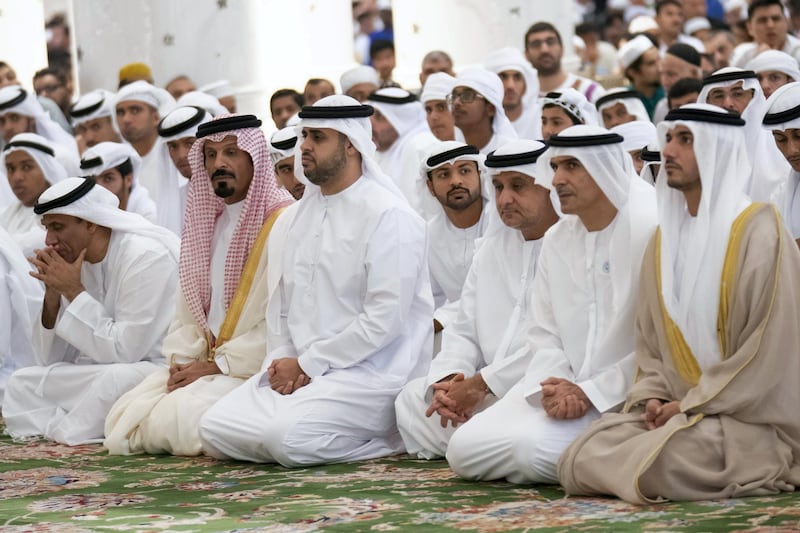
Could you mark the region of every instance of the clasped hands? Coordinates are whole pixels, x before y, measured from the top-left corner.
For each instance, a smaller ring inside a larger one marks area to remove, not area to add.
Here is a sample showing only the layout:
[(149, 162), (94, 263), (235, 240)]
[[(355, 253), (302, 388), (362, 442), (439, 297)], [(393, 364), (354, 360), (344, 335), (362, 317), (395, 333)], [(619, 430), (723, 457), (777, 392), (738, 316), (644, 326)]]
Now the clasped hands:
[(489, 391), (480, 373), (466, 379), (463, 373), (458, 373), (433, 384), (434, 393), (433, 399), (426, 412), (426, 417), (430, 417), (435, 413), (439, 414), (441, 427), (446, 428), (449, 422), (454, 427), (465, 422), (473, 415), (476, 408), (483, 400)]
[(563, 378), (550, 377), (540, 383), (542, 396), (541, 401), (542, 406), (549, 417), (560, 420), (580, 418), (584, 416), (592, 404), (582, 389), (577, 385)]
[(675, 401), (665, 402), (659, 399), (648, 399), (645, 405), (645, 412), (641, 414), (641, 418), (644, 422), (648, 430), (652, 430), (661, 427), (670, 419), (681, 412), (680, 401)]
[(29, 272), (31, 276), (43, 282), (47, 290), (56, 292), (71, 301), (86, 289), (81, 282), (81, 269), (87, 249), (82, 250), (74, 262), (68, 262), (51, 247), (34, 250), (34, 257), (27, 259), (37, 270)]
[(267, 370), (270, 387), (279, 394), (288, 395), (311, 382), (311, 378), (306, 375), (300, 366), (297, 358), (291, 357), (286, 357), (273, 360)]

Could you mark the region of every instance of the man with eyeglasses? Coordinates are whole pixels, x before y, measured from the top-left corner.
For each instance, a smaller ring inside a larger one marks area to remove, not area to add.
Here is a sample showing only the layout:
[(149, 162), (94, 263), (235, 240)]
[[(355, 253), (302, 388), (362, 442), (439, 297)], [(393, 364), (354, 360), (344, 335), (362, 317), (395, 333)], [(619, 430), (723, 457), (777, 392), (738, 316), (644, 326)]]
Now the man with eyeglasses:
[(595, 103), (597, 99), (605, 94), (605, 90), (597, 83), (589, 79), (566, 72), (562, 68), (561, 61), (563, 54), (563, 46), (561, 37), (554, 25), (544, 21), (533, 24), (527, 31), (525, 37), (525, 53), (526, 57), (533, 67), (537, 69), (540, 87), (540, 97), (552, 91), (560, 92), (567, 88), (572, 88), (582, 93), (590, 102)]
[(753, 171), (746, 183), (745, 192), (751, 200), (758, 202), (775, 202), (783, 182), (790, 169), (789, 164), (775, 145), (771, 134), (760, 125), (765, 113), (766, 102), (755, 72), (734, 67), (728, 67), (718, 70), (703, 80), (703, 87), (696, 102), (712, 104), (732, 112), (740, 114), (745, 121), (744, 132), (746, 139), (746, 148)]
[(456, 78), (455, 86), (446, 99), (453, 115), (455, 126), (461, 130), (466, 143), (478, 148), (481, 154), (485, 155), (519, 136), (506, 115), (502, 104), (504, 91), (502, 82), (496, 74), (484, 68), (478, 67), (471, 67), (462, 70)]

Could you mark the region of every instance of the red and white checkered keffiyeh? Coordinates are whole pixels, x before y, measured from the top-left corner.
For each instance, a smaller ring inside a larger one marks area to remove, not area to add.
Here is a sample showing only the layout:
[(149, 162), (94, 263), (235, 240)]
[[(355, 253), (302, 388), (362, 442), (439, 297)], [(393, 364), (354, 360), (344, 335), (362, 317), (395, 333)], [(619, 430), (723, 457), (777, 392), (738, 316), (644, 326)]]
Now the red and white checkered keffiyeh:
[[(235, 136), (239, 148), (249, 153), (253, 161), (254, 174), (229, 246), (225, 263), (224, 303), (227, 309), (236, 291), (241, 274), (252, 247), (266, 219), (277, 209), (291, 204), (293, 200), (289, 193), (277, 186), (265, 136), (258, 128), (245, 128), (216, 133), (199, 139), (192, 147), (189, 156), (192, 174), (188, 192), (181, 243), (179, 266), (179, 278), (184, 297), (193, 316), (201, 327), (208, 329), (207, 319), (211, 298), (210, 273), (212, 242), (215, 223), (225, 207), (224, 200), (215, 194), (204, 164), (203, 147), (206, 141), (218, 142), (229, 136)], [(218, 119), (234, 115), (220, 115)]]

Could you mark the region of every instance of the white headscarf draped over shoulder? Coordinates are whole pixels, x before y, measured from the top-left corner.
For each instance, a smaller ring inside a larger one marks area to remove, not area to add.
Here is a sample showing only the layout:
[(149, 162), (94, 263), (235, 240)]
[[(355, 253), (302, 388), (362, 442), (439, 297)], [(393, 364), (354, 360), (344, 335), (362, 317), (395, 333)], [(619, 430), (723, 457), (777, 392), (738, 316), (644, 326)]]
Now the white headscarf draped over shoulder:
[[(697, 216), (692, 218), (688, 211), (685, 195), (679, 190), (669, 187), (666, 167), (670, 160), (663, 155), (661, 169), (656, 181), (659, 221), (661, 232), (661, 292), (667, 311), (680, 330), (702, 369), (721, 361), (721, 356), (717, 333), (717, 324), (722, 270), (732, 223), (751, 202), (744, 192), (746, 181), (751, 172), (750, 163), (745, 151), (744, 121), (737, 115), (710, 104), (689, 104), (670, 112), (657, 128), (662, 151), (666, 143), (666, 134), (677, 126), (684, 126), (691, 131), (702, 190)], [(681, 229), (686, 224), (690, 224), (686, 241), (681, 240)], [(676, 270), (676, 263), (680, 260), (683, 264)]]

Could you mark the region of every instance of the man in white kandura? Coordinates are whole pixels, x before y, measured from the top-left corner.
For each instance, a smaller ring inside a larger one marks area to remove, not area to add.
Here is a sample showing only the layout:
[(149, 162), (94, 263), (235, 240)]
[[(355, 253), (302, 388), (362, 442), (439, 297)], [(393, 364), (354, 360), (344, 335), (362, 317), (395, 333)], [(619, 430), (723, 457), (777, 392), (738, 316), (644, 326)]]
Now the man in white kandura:
[(286, 232), (283, 241), (270, 239), (269, 253), (283, 245), (280, 279), (267, 307), (267, 356), (262, 371), (214, 405), (202, 418), (200, 432), (205, 450), (214, 457), (263, 462), (276, 462), (288, 467), (359, 460), (395, 454), (404, 449), (394, 418), (394, 398), (409, 379), (423, 375), (431, 358), (433, 305), (428, 273), (424, 222), (410, 207), (390, 177), (382, 173), (375, 161), (369, 117), (374, 110), (345, 95), (332, 95), (302, 109), (299, 127), (302, 139), (295, 151), (299, 178), (308, 182), (302, 201), (280, 218), (274, 230)]

